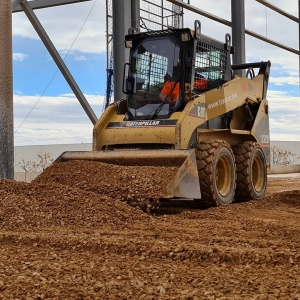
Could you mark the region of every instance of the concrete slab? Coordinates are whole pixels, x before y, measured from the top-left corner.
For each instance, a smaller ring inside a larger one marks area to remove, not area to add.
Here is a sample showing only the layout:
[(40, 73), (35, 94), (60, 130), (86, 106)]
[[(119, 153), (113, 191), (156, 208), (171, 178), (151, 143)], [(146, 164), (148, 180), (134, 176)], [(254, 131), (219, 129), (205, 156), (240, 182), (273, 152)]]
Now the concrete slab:
[(291, 173), (287, 174), (272, 174), (268, 175), (268, 177), (272, 177), (283, 178), (300, 178), (300, 173)]

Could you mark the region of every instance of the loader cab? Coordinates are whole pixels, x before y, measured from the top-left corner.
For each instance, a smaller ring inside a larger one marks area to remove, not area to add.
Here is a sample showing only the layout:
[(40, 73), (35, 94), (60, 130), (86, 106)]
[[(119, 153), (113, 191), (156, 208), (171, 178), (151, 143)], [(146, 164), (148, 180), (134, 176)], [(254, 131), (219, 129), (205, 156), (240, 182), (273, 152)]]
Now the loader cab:
[(153, 35), (145, 33), (132, 36), (125, 36), (132, 44), (130, 55), (130, 62), (125, 70), (126, 82), (124, 91), (127, 95), (127, 118), (131, 120), (156, 119), (168, 118), (174, 111), (182, 108), (185, 77), (185, 66), (187, 57), (188, 49), (187, 45), (183, 45), (181, 41), (177, 38), (175, 30), (174, 32), (162, 32), (157, 35)]
[(228, 51), (230, 39), (223, 43), (207, 37), (201, 34), (199, 27), (200, 21), (196, 21), (194, 31), (187, 28), (183, 29), (172, 29), (128, 35), (125, 38), (126, 47), (130, 49), (130, 56), (129, 63), (124, 66), (123, 91), (126, 95), (127, 109), (125, 116), (125, 120), (137, 120), (166, 119), (170, 117), (174, 112), (183, 110), (186, 103), (201, 94), (209, 90), (220, 86), (231, 79), (230, 51)]

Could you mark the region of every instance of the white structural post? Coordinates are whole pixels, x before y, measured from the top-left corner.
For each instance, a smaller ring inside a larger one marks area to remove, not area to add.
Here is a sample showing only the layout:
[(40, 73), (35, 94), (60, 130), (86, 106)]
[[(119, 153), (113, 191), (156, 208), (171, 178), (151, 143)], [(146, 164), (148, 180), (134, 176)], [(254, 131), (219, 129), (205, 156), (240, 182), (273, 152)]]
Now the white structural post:
[(12, 5), (10, 0), (0, 0), (0, 178), (14, 179), (14, 145), (13, 122), (13, 87), (12, 64)]

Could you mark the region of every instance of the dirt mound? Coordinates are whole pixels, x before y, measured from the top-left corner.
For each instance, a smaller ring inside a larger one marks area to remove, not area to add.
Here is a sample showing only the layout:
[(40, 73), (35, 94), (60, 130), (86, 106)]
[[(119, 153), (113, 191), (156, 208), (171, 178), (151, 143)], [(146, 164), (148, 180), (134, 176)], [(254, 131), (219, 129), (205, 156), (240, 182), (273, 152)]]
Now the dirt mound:
[[(265, 197), (262, 199), (255, 201), (251, 201), (245, 204), (254, 208), (263, 208), (261, 209), (270, 208), (268, 209), (274, 208), (278, 208), (281, 206), (292, 206), (295, 208), (300, 208), (300, 190), (292, 190), (288, 191), (284, 191), (275, 193)], [(281, 208), (284, 209), (286, 208)]]
[(34, 182), (30, 184), (26, 184), (7, 180), (0, 180), (0, 223), (2, 227), (27, 228), (33, 228), (37, 226), (75, 226), (96, 227), (104, 224), (107, 226), (126, 226), (126, 224), (138, 221), (149, 217), (139, 210), (117, 200), (91, 192), (74, 187), (63, 185), (56, 183), (47, 183), (41, 184)]
[(143, 207), (157, 205), (158, 201), (165, 193), (165, 188), (175, 175), (178, 169), (173, 167), (127, 166), (114, 165), (93, 161), (82, 161), (70, 161), (54, 164), (48, 168), (38, 177), (34, 181), (34, 183), (58, 183), (63, 185), (75, 187), (81, 190), (93, 192), (101, 195), (105, 195), (111, 197), (116, 200), (126, 201), (133, 205), (141, 204)]
[(143, 212), (130, 206), (122, 201), (148, 209), (156, 205), (160, 196), (164, 193), (164, 189), (175, 174), (178, 168), (150, 167), (136, 167), (111, 165), (98, 162), (84, 161), (70, 161), (53, 165), (45, 170), (38, 178), (29, 184), (6, 180), (0, 180), (0, 223), (3, 228), (33, 228), (37, 226), (76, 226), (95, 227), (103, 225), (110, 226), (124, 226), (142, 219), (150, 219)]
[(293, 190), (291, 191), (286, 191), (279, 193), (277, 193), (271, 196), (269, 196), (270, 200), (272, 199), (274, 202), (274, 200), (280, 203), (285, 204), (289, 206), (293, 206), (295, 208), (300, 208), (300, 190)]
[(17, 193), (25, 188), (26, 189), (29, 185), (28, 183), (22, 182), (12, 181), (14, 180), (1, 179), (0, 182), (1, 197), (3, 198), (3, 193), (9, 193), (7, 194), (13, 193)]

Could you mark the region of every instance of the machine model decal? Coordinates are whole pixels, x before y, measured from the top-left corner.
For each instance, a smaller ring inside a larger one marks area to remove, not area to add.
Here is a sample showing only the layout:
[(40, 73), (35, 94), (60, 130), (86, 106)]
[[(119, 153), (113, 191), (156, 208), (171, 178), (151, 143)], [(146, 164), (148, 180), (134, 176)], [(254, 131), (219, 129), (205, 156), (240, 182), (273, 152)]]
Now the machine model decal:
[(261, 143), (264, 144), (269, 144), (270, 143), (269, 136), (269, 135), (264, 134), (266, 135), (261, 135)]
[(237, 99), (237, 93), (235, 93), (223, 99), (221, 99), (212, 103), (211, 103), (207, 105), (208, 109), (212, 109), (216, 107), (218, 107), (222, 105), (224, 105), (229, 102), (235, 99), (236, 97)]
[(201, 118), (205, 119), (206, 115), (206, 107), (204, 103), (200, 103), (202, 104), (199, 104), (193, 107), (189, 113), (189, 116), (200, 118)]
[(107, 125), (106, 129), (119, 129), (131, 127), (173, 127), (176, 125), (177, 121), (178, 120), (145, 120), (147, 121), (142, 120), (140, 121), (132, 121), (116, 122), (112, 122)]

